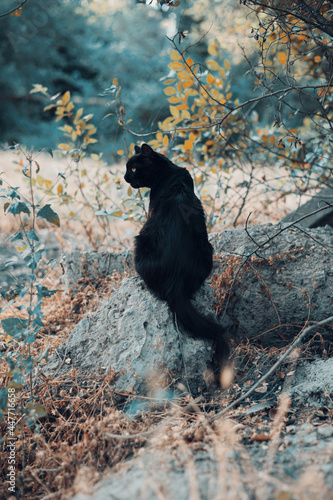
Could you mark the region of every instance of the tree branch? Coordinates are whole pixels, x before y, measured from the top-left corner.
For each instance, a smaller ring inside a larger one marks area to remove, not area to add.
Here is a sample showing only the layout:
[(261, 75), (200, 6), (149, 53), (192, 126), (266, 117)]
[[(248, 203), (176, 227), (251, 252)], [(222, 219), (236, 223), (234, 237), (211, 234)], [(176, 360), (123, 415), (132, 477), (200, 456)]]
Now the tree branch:
[(14, 8), (9, 11), (5, 12), (7, 13), (0, 14), (0, 18), (6, 17), (6, 16), (10, 15), (22, 7), (28, 0), (22, 0), (19, 5), (18, 5)]

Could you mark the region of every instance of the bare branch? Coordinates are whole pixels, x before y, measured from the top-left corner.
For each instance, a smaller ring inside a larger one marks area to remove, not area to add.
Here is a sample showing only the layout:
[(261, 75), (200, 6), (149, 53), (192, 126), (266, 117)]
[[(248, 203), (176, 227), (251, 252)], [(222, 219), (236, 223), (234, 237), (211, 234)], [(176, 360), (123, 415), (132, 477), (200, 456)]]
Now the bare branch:
[(270, 368), (268, 372), (259, 379), (248, 391), (238, 398), (225, 408), (221, 411), (216, 414), (207, 421), (211, 422), (214, 421), (244, 400), (259, 386), (271, 375), (275, 372), (275, 371), (288, 356), (296, 346), (297, 347), (300, 343), (310, 332), (319, 327), (325, 325), (329, 323), (333, 323), (333, 316), (330, 317), (306, 328), (301, 333), (298, 338), (294, 340), (294, 341), (285, 352), (283, 355), (281, 355), (274, 365)]

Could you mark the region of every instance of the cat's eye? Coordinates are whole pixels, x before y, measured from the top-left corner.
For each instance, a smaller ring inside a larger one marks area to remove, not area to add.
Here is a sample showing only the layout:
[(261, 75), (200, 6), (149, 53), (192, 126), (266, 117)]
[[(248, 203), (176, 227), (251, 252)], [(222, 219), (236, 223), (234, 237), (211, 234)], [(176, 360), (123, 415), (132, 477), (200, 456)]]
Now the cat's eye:
[(135, 172), (137, 170), (135, 169), (137, 168), (133, 167), (131, 168), (132, 172)]

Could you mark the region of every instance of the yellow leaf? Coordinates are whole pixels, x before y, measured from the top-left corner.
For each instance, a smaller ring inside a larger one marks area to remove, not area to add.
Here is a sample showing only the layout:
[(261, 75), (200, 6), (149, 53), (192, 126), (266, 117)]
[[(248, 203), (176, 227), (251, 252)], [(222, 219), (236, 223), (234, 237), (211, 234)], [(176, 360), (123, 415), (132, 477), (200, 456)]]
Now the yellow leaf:
[(121, 156), (122, 154), (123, 156), (124, 152), (123, 150), (119, 150), (118, 149), (117, 154)]
[(215, 71), (213, 70), (218, 70), (219, 68), (219, 66), (217, 62), (212, 60), (208, 60), (210, 61), (207, 61), (207, 65), (210, 70)]
[(52, 182), (49, 180), (45, 180), (45, 186), (47, 189), (51, 189), (52, 185)]
[(209, 45), (208, 49), (208, 53), (212, 55), (217, 55), (217, 50), (216, 46), (211, 44), (212, 45)]
[(263, 135), (262, 138), (265, 142), (266, 141), (268, 140), (268, 136), (267, 135)]
[(62, 103), (64, 107), (69, 101), (70, 97), (70, 91), (66, 91), (62, 99)]
[(230, 99), (232, 97), (232, 93), (231, 92), (227, 94), (226, 97), (228, 99)]
[(36, 179), (38, 185), (41, 186), (43, 185), (44, 181), (44, 179), (41, 175), (37, 174)]
[(46, 111), (51, 109), (57, 106), (54, 104), (50, 104), (52, 105), (49, 105), (43, 108), (43, 111)]
[(181, 59), (181, 55), (175, 50), (171, 50), (170, 57), (173, 61), (177, 61)]
[(191, 117), (190, 113), (188, 112), (190, 111), (184, 110), (181, 111), (184, 117), (188, 119), (192, 118)]
[(181, 98), (177, 96), (173, 96), (169, 98), (168, 97), (168, 101), (172, 104), (173, 104), (177, 103), (181, 101)]
[[(186, 88), (186, 90), (184, 91), (187, 96), (193, 96), (198, 94), (198, 91), (194, 89)], [(192, 84), (194, 82), (190, 82), (192, 86)], [(186, 87), (186, 85), (183, 86)], [(187, 83), (186, 81), (185, 83)]]
[(215, 79), (212, 75), (208, 74), (207, 77), (207, 81), (209, 84), (213, 84), (215, 81)]
[(177, 74), (178, 78), (183, 80), (186, 79), (191, 78), (191, 74), (189, 72), (185, 71), (178, 71)]
[(63, 191), (63, 186), (60, 184), (59, 184), (57, 189), (58, 195), (61, 195)]
[(270, 138), (270, 141), (273, 145), (275, 142), (275, 137), (272, 135)]
[(192, 80), (188, 80), (184, 82), (182, 82), (182, 84), (184, 88), (187, 88), (193, 85), (194, 83), (194, 81)]
[(118, 211), (114, 212), (110, 215), (118, 217), (122, 215), (122, 212), (121, 211)]
[(74, 104), (71, 102), (69, 102), (66, 107), (66, 112), (68, 113), (74, 109)]
[(317, 56), (315, 56), (314, 60), (316, 63), (320, 63), (321, 62), (321, 58), (318, 54)]
[(80, 108), (77, 112), (75, 116), (74, 123), (75, 124), (77, 124), (79, 121), (83, 113), (83, 108)]
[(179, 111), (176, 106), (169, 106), (171, 114), (173, 114), (171, 115), (177, 119), (179, 118), (179, 113), (180, 115)]
[(167, 147), (169, 142), (168, 136), (166, 134), (163, 138), (163, 146)]
[(113, 80), (113, 85), (118, 86), (118, 80), (119, 79), (115, 78)]
[(279, 60), (280, 64), (284, 64), (286, 63), (287, 59), (286, 55), (282, 52), (279, 52), (278, 55)]
[(188, 57), (186, 61), (186, 62), (188, 66), (192, 66), (194, 63), (191, 57)]
[(276, 39), (276, 33), (274, 32), (270, 34), (269, 38), (272, 42), (273, 41)]
[(159, 131), (156, 135), (156, 138), (158, 142), (162, 142), (163, 136), (164, 135), (160, 132)]
[(228, 59), (227, 61), (226, 59), (224, 65), (226, 70), (229, 70), (230, 66)]
[(173, 95), (177, 93), (176, 89), (173, 87), (169, 86), (164, 89), (164, 93), (169, 96)]
[(169, 67), (172, 69), (176, 70), (183, 69), (184, 67), (184, 65), (180, 62), (173, 62), (169, 64)]
[(31, 94), (33, 93), (40, 92), (44, 94), (46, 94), (47, 89), (48, 91), (47, 87), (44, 87), (40, 84), (33, 84), (33, 88), (34, 87), (30, 92)]
[(193, 144), (190, 140), (186, 140), (184, 144), (186, 150), (192, 150), (193, 148)]
[(170, 85), (170, 84), (175, 82), (176, 81), (175, 78), (171, 78), (164, 81), (165, 86), (166, 85)]
[(66, 144), (60, 144), (59, 143), (58, 148), (65, 150), (68, 150), (69, 148), (70, 147)]
[(176, 107), (180, 110), (189, 109), (188, 106), (189, 105), (183, 104), (179, 105)]

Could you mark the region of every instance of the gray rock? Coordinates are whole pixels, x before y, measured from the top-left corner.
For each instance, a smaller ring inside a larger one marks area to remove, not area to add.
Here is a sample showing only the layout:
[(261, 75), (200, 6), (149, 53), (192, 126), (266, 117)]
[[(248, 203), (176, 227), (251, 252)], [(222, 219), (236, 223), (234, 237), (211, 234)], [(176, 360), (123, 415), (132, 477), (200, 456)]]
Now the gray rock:
[(108, 252), (84, 252), (77, 250), (71, 253), (65, 253), (64, 259), (66, 274), (66, 281), (67, 289), (73, 288), (79, 280), (85, 278), (93, 282), (99, 278), (103, 278), (111, 274), (115, 271), (122, 273), (129, 270), (134, 270), (133, 263), (133, 256), (132, 251)]
[(308, 216), (308, 215), (325, 206), (326, 203), (333, 205), (333, 188), (327, 187), (312, 197), (309, 201), (302, 205), (282, 219), (282, 222), (292, 222), (307, 215), (307, 217), (297, 224), (303, 227), (312, 228), (323, 226), (327, 224), (333, 227), (333, 207), (329, 207), (326, 209), (315, 214)]
[[(84, 319), (74, 328), (68, 340), (58, 348), (56, 355), (51, 356), (43, 371), (46, 375), (53, 373), (65, 359), (70, 359), (70, 363), (65, 363), (59, 373), (63, 373), (73, 367), (85, 372), (111, 368), (118, 374), (116, 385), (117, 390), (144, 393), (152, 393), (169, 384), (170, 380), (187, 380), (193, 394), (206, 387), (204, 375), (212, 360), (213, 354), (212, 345), (208, 342), (192, 339), (188, 335), (177, 332), (174, 326), (172, 316), (166, 304), (153, 297), (140, 278), (135, 277), (125, 281), (122, 285), (98, 311)], [(200, 295), (204, 303), (207, 299), (204, 289)]]
[[(282, 347), (292, 341), (307, 321), (320, 321), (332, 315), (333, 291), (333, 248), (332, 241), (333, 231), (330, 227), (307, 230), (307, 234), (293, 227), (283, 231), (278, 236), (274, 237), (280, 230), (288, 228), (289, 224), (267, 225), (249, 227), (251, 239), (243, 227), (226, 229), (222, 234), (213, 233), (209, 236), (216, 255), (213, 272), (218, 277), (233, 274), (236, 278), (233, 284), (231, 298), (222, 302), (220, 322), (229, 331), (229, 336), (237, 340), (244, 338), (255, 339), (265, 347), (273, 345)], [(77, 252), (65, 255), (66, 279), (69, 287), (73, 286), (77, 280), (85, 277), (93, 282), (95, 278), (108, 275), (113, 271), (134, 273), (132, 251), (112, 253), (104, 252), (95, 252), (87, 253)], [(268, 240), (266, 244), (242, 267), (248, 255)], [(321, 332), (329, 331), (325, 338), (332, 337), (332, 329), (327, 325)], [(229, 291), (231, 283), (229, 277), (229, 285), (222, 286), (221, 293)], [(208, 302), (206, 311), (211, 310), (212, 302)], [(239, 257), (238, 262), (229, 260)]]
[[(317, 429), (318, 434), (326, 438), (329, 438), (333, 436), (333, 426), (331, 425), (323, 425)], [(332, 471), (333, 473), (333, 470)]]
[(301, 365), (296, 371), (291, 394), (296, 405), (301, 405), (318, 408), (323, 406), (332, 407), (330, 396), (333, 392), (333, 358), (325, 360), (318, 360), (311, 363)]
[[(332, 228), (311, 230), (307, 230), (307, 234), (287, 225), (250, 226), (251, 234), (256, 243), (251, 240), (244, 228), (228, 229), (221, 234), (216, 233), (209, 235), (217, 256), (213, 272), (219, 280), (225, 276), (226, 284), (221, 287), (221, 293), (226, 294), (230, 289), (232, 280), (230, 276), (235, 278), (230, 299), (221, 301), (221, 317), (228, 327), (232, 322), (231, 336), (236, 339), (246, 338), (258, 340), (264, 347), (273, 345), (281, 347), (291, 342), (300, 331), (307, 321), (320, 321), (332, 315), (333, 293), (333, 247), (331, 241), (333, 233)], [(325, 339), (331, 340), (333, 336), (332, 326), (328, 326), (325, 333), (325, 329), (321, 330)], [(257, 249), (257, 255), (253, 255), (244, 266), (245, 257)], [(258, 246), (263, 244), (271, 238), (270, 242), (258, 250)], [(289, 228), (276, 236), (279, 230)], [(244, 247), (248, 250), (244, 256)]]

